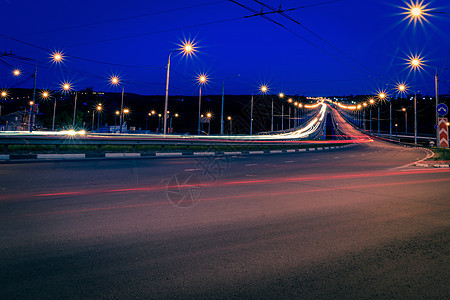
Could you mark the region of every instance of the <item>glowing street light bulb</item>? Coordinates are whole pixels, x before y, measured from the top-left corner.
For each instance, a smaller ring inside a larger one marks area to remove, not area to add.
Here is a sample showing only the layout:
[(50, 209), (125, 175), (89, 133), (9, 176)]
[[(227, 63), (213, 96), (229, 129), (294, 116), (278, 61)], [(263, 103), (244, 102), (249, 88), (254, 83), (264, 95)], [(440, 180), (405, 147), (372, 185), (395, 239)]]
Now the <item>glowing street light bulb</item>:
[(400, 84), (398, 87), (398, 90), (401, 91), (405, 91), (406, 90), (406, 86), (404, 84)]
[(200, 75), (198, 78), (199, 83), (202, 84), (206, 83), (207, 79), (208, 78), (204, 75)]
[(382, 92), (378, 94), (378, 96), (380, 99), (384, 99), (386, 96), (386, 94)]
[(182, 42), (179, 49), (176, 51), (181, 51), (184, 57), (185, 55), (189, 56), (194, 54), (196, 50), (195, 44), (193, 41), (189, 40), (186, 40)]
[(284, 93), (279, 93), (279, 98), (284, 98)]
[(69, 91), (71, 88), (71, 87), (70, 83), (65, 82), (67, 83), (62, 83), (62, 85), (61, 85), (63, 90), (65, 91)]
[(406, 108), (402, 108), (402, 111), (406, 111)]
[(120, 111), (115, 111), (115, 114), (118, 115), (120, 114)]
[(130, 112), (129, 109), (125, 109), (122, 111), (126, 114)]
[(120, 81), (118, 77), (116, 76), (112, 76), (110, 79), (111, 84), (115, 85), (119, 84)]
[(424, 60), (418, 55), (409, 55), (407, 61), (407, 63), (413, 71), (423, 69)]
[(13, 75), (15, 76), (19, 76), (21, 73), (22, 72), (18, 69), (14, 69), (16, 70), (13, 70)]
[(97, 111), (101, 111), (102, 109), (102, 105), (100, 104), (98, 105), (97, 106)]
[(371, 99), (370, 97), (369, 102), (371, 105), (375, 103), (375, 101), (372, 97)]
[(49, 92), (45, 91), (44, 90), (41, 94), (42, 98), (48, 98), (50, 96)]
[(404, 19), (409, 19), (409, 24), (414, 21), (414, 25), (416, 25), (418, 20), (423, 26), (423, 21), (428, 21), (425, 16), (430, 16), (430, 15), (429, 11), (434, 10), (426, 7), (430, 4), (423, 4), (424, 1), (419, 2), (419, 0), (416, 0), (415, 4), (412, 0), (411, 0), (410, 4), (405, 2), (405, 3), (407, 7), (401, 7), (404, 11), (403, 10), (402, 14), (406, 15)]
[(415, 7), (411, 10), (411, 14), (415, 17), (419, 17), (417, 16), (421, 15), (422, 12), (420, 7)]
[(268, 87), (266, 85), (262, 85), (260, 88), (260, 90), (262, 93), (266, 93), (268, 91)]
[(210, 113), (208, 113), (206, 114), (207, 118), (211, 118), (212, 116), (212, 114)]
[(232, 119), (231, 116), (228, 116), (227, 119), (230, 120)]
[(155, 109), (154, 111), (153, 109), (151, 112), (152, 115), (155, 115), (156, 113)]
[(294, 102), (293, 101), (292, 98), (289, 98), (288, 101), (290, 103)]
[(64, 59), (63, 53), (55, 51), (57, 52), (53, 52), (51, 57), (53, 62), (56, 63), (62, 62)]
[(9, 94), (5, 91), (1, 91), (1, 97), (6, 98), (8, 95)]

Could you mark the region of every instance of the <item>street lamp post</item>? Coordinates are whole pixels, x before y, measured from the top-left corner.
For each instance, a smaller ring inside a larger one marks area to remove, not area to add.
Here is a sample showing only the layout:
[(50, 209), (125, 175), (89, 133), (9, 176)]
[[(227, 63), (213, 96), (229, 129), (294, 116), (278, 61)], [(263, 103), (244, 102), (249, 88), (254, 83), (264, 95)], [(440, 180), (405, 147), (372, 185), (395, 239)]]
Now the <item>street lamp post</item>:
[(406, 108), (402, 108), (402, 111), (405, 112), (405, 134), (406, 136), (408, 131), (407, 128), (407, 110)]
[(97, 128), (97, 132), (99, 131), (100, 121), (100, 114), (102, 110), (102, 104), (98, 104), (96, 108), (97, 112), (98, 120)]
[[(380, 103), (379, 101), (378, 108), (378, 134), (380, 134)], [(385, 92), (380, 92), (378, 95), (378, 97), (381, 101), (385, 99), (387, 96)]]
[(207, 76), (205, 75), (200, 75), (198, 76), (199, 90), (199, 102), (198, 119), (198, 135), (200, 135), (201, 129), (201, 99), (202, 85), (206, 84), (207, 80)]
[[(436, 135), (436, 147), (439, 147), (439, 132), (438, 121), (439, 115), (437, 111), (437, 107), (439, 104), (438, 78), (438, 74), (437, 67), (434, 66), (435, 70), (435, 101), (436, 109), (435, 113)], [(417, 55), (410, 55), (408, 58), (408, 63), (413, 71), (423, 69), (424, 64), (425, 65), (430, 66), (430, 65), (425, 64), (423, 58)], [(416, 111), (415, 113), (415, 120), (416, 118)], [(424, 14), (422, 13), (418, 15)]]
[(211, 113), (207, 113), (206, 116), (208, 120), (208, 137), (210, 134), (210, 128), (212, 115)]
[(224, 88), (225, 80), (231, 78), (238, 77), (241, 75), (239, 74), (237, 75), (228, 77), (223, 80), (222, 93), (221, 111), (221, 130), (220, 132), (222, 136), (224, 134), (223, 129), (224, 131), (224, 121), (223, 117), (224, 109)]
[(227, 119), (229, 120), (230, 124), (230, 132), (229, 130), (231, 136), (232, 134), (232, 117), (230, 116), (229, 115)]
[[(284, 102), (282, 101), (281, 119), (281, 130), (284, 130)], [(279, 95), (278, 95), (280, 99), (283, 99), (284, 97), (284, 93), (279, 93)]]
[(181, 48), (173, 50), (169, 55), (168, 60), (167, 68), (166, 81), (166, 92), (165, 97), (164, 114), (164, 118), (163, 123), (164, 121), (163, 130), (163, 134), (167, 134), (167, 119), (168, 103), (169, 81), (170, 70), (171, 56), (174, 52), (182, 52), (184, 56), (185, 55), (189, 55), (192, 54), (195, 50), (195, 45), (189, 41), (185, 41), (181, 46)]
[(32, 129), (31, 129), (33, 125), (32, 125), (33, 123), (32, 118), (32, 114), (34, 103), (35, 105), (34, 101), (30, 101), (29, 103), (30, 109), (29, 118), (29, 122), (30, 132), (32, 132)]
[[(289, 123), (289, 130), (291, 127), (291, 105), (289, 105), (289, 119), (288, 117)], [(293, 101), (292, 98), (289, 98), (288, 101), (289, 104), (292, 104)]]
[(252, 135), (253, 127), (253, 106), (254, 102), (253, 95), (252, 93), (251, 102), (251, 109), (250, 124), (250, 135)]
[(369, 101), (370, 108), (369, 111), (369, 117), (370, 121), (369, 125), (370, 129), (370, 132), (372, 132), (372, 106), (375, 102), (376, 101), (372, 98), (370, 98)]
[(414, 144), (417, 145), (417, 92), (415, 92), (414, 99)]
[(180, 114), (176, 113), (174, 115), (170, 117), (169, 132), (172, 133), (173, 133), (173, 119), (174, 117), (177, 118), (180, 116), (178, 115)]

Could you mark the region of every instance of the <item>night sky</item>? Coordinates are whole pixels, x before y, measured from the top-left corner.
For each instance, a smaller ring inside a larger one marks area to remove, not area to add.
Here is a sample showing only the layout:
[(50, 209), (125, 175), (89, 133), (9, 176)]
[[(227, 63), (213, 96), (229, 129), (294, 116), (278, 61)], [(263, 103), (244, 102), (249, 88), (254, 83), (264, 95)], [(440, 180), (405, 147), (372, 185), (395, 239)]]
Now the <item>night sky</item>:
[[(58, 90), (62, 81), (69, 81), (77, 91), (90, 86), (99, 91), (120, 91), (121, 87), (109, 86), (108, 76), (117, 75), (121, 78), (125, 91), (148, 95), (161, 95), (165, 93), (166, 66), (169, 53), (184, 40), (194, 40), (197, 50), (195, 57), (172, 56), (169, 95), (198, 95), (197, 74), (206, 73), (209, 81), (203, 93), (218, 94), (222, 93), (222, 82), (226, 78), (225, 90), (227, 94), (245, 94), (258, 93), (259, 84), (268, 84), (271, 93), (283, 92), (292, 95), (320, 96), (325, 95), (373, 94), (380, 89), (391, 90), (396, 82), (406, 82), (412, 91), (419, 91), (424, 94), (433, 94), (435, 69), (450, 68), (450, 62), (445, 64), (450, 48), (450, 1), (440, 0), (424, 2), (432, 11), (423, 24), (410, 22), (402, 13), (407, 5), (402, 0), (345, 0), (337, 1), (321, 0), (287, 1), (264, 0), (263, 3), (278, 10), (280, 6), (287, 18), (277, 13), (253, 16), (257, 12), (269, 13), (270, 9), (252, 0), (226, 1), (209, 0), (127, 1), (69, 1), (65, 0), (27, 1), (1, 0), (3, 27), (0, 31), (0, 53), (12, 51), (16, 56), (0, 56), (0, 88), (33, 87), (32, 75), (36, 62), (38, 66), (37, 88)], [(406, 60), (408, 55), (421, 54), (427, 64), (421, 72), (409, 72)], [(440, 73), (440, 94), (450, 94), (450, 69)], [(64, 64), (51, 64), (51, 51), (63, 51)], [(20, 77), (11, 76), (14, 67), (23, 71)], [(17, 56), (35, 60), (21, 61)], [(241, 77), (227, 78), (239, 73)]]

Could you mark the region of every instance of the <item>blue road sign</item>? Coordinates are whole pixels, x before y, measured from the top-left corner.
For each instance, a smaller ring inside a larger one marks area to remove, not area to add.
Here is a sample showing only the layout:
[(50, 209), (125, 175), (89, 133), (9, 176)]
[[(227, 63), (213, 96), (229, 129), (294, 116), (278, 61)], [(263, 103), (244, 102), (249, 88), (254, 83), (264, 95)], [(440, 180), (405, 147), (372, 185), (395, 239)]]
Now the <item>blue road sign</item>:
[(436, 108), (439, 115), (444, 116), (448, 113), (448, 109), (447, 105), (443, 104), (445, 103), (441, 103), (439, 104), (438, 104), (437, 108)]

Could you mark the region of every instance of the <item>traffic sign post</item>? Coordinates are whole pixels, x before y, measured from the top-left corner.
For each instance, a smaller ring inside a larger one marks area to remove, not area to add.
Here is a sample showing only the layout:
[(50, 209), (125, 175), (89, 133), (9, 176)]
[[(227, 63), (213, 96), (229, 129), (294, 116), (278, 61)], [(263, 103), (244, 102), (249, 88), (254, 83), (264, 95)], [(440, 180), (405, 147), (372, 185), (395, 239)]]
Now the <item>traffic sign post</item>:
[(447, 118), (439, 118), (439, 147), (446, 148), (450, 147), (449, 146), (448, 125), (447, 127)]

